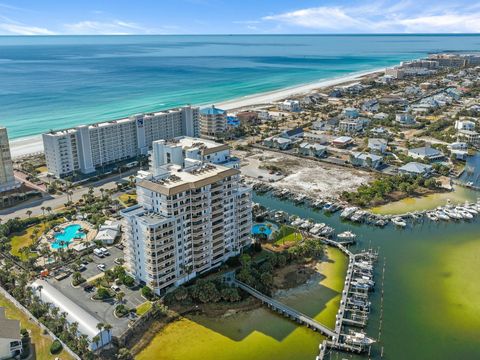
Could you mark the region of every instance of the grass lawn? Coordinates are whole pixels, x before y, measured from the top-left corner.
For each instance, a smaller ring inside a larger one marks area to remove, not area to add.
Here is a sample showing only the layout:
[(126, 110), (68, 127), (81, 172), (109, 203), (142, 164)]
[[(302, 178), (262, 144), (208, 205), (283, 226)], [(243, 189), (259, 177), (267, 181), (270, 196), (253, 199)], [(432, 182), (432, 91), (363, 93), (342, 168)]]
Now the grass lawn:
[(44, 335), (41, 329), (33, 322), (29, 321), (28, 317), (12, 303), (0, 294), (0, 306), (6, 308), (6, 318), (20, 320), (20, 326), (29, 330), (32, 344), (34, 345), (37, 360), (52, 360), (58, 357), (63, 360), (68, 360), (73, 359), (68, 353), (62, 350), (61, 354), (53, 355), (50, 354), (50, 347), (53, 341), (48, 335)]
[(152, 307), (152, 303), (149, 301), (147, 301), (137, 307), (136, 310), (137, 315), (141, 316), (147, 312)]
[(41, 167), (36, 168), (37, 171), (41, 173), (46, 173), (48, 170), (46, 166), (39, 166)]
[[(30, 246), (32, 244), (32, 240), (30, 237), (36, 226), (39, 230), (38, 236), (41, 236), (45, 230), (45, 226), (43, 223), (39, 223), (39, 224), (31, 226), (21, 232), (15, 233), (10, 236), (11, 246), (12, 246), (11, 253), (12, 255), (19, 256), (22, 260), (26, 260), (29, 256), (29, 255), (22, 255), (19, 250), (24, 247)], [(35, 256), (32, 253), (30, 256)]]
[(126, 206), (131, 206), (137, 203), (137, 195), (135, 194), (129, 194), (125, 193), (121, 195), (118, 198), (123, 205)]
[(282, 225), (275, 237), (276, 237), (275, 243), (273, 244), (278, 245), (282, 245), (288, 243), (294, 243), (302, 240), (303, 238), (300, 232), (299, 232), (294, 228), (289, 226), (283, 225)]

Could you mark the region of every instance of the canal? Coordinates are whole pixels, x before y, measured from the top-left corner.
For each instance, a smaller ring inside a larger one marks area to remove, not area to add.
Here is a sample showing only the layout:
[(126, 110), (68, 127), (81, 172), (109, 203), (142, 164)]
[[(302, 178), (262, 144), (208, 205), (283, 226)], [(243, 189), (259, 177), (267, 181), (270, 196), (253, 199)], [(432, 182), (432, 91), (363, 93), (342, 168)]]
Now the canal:
[[(479, 359), (480, 307), (480, 220), (468, 222), (446, 223), (419, 222), (402, 230), (389, 226), (382, 229), (342, 222), (337, 213), (329, 216), (319, 212), (265, 195), (256, 194), (253, 201), (268, 207), (331, 225), (339, 232), (349, 230), (358, 234), (357, 249), (371, 246), (380, 250), (378, 270), (386, 261), (382, 330), (379, 335), (380, 311), (380, 283), (372, 297), (372, 311), (367, 331), (370, 336), (380, 340), (370, 358), (380, 359), (380, 348), (384, 348), (384, 359)], [(245, 313), (233, 314), (215, 320), (204, 316), (191, 316), (168, 326), (138, 355), (136, 359), (186, 359), (238, 359), (279, 360), (288, 359), (311, 360), (315, 359), (322, 336), (285, 319), (262, 308)], [(329, 260), (321, 266), (320, 275), (305, 286), (282, 294), (279, 299), (328, 325), (334, 322), (346, 267), (345, 258), (338, 250), (328, 249)], [(368, 356), (333, 355), (332, 359), (368, 359)], [(472, 199), (476, 192), (466, 197)]]

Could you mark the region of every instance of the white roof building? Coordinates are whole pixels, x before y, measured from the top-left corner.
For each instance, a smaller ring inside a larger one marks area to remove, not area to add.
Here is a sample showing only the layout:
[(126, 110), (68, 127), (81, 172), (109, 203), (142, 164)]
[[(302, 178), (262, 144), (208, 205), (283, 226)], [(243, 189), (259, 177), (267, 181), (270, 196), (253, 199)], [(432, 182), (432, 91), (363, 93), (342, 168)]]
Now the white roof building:
[[(64, 312), (67, 314), (66, 319), (69, 324), (74, 322), (78, 323), (78, 332), (87, 336), (89, 341), (91, 342), (90, 347), (92, 351), (96, 350), (99, 346), (108, 344), (111, 340), (111, 332), (105, 330), (99, 331), (97, 326), (101, 321), (85, 310), (72, 300), (67, 297), (48, 282), (40, 279), (32, 283), (31, 286), (34, 293), (39, 297), (42, 302), (47, 303), (59, 308), (60, 312)], [(98, 335), (102, 340), (97, 344), (93, 342), (93, 338)]]

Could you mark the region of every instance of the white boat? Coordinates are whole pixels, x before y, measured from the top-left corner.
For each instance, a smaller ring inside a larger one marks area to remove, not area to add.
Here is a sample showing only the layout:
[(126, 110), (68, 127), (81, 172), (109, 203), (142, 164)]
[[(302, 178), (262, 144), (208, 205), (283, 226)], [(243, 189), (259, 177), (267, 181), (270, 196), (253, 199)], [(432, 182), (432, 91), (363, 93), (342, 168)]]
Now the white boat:
[(337, 238), (343, 240), (352, 240), (356, 238), (356, 234), (355, 234), (350, 231), (346, 231), (337, 235)]
[(348, 218), (355, 213), (358, 209), (358, 207), (347, 207), (341, 212), (340, 216), (343, 218)]
[(405, 227), (407, 225), (405, 221), (400, 217), (393, 217), (391, 221), (397, 226), (401, 227)]
[(457, 213), (458, 213), (465, 219), (469, 219), (467, 220), (473, 219), (473, 215), (470, 213), (466, 211), (459, 207), (456, 208)]
[(437, 210), (435, 213), (435, 214), (438, 218), (439, 219), (447, 221), (450, 220), (450, 217), (444, 212), (440, 210)]
[(426, 215), (430, 220), (434, 221), (438, 221), (439, 219), (437, 215), (433, 212), (427, 212)]
[(463, 218), (458, 212), (452, 209), (446, 208), (445, 210), (444, 208), (444, 213), (449, 216), (449, 217), (453, 219), (457, 219), (458, 220)]
[(350, 334), (345, 336), (345, 343), (352, 345), (355, 345), (363, 347), (368, 346), (374, 343), (376, 341), (366, 336), (366, 334), (362, 332), (358, 332), (352, 331), (351, 332)]
[(478, 213), (478, 211), (470, 207), (470, 205), (466, 204), (465, 206), (459, 207), (458, 208), (463, 211), (465, 211), (473, 215), (477, 215)]

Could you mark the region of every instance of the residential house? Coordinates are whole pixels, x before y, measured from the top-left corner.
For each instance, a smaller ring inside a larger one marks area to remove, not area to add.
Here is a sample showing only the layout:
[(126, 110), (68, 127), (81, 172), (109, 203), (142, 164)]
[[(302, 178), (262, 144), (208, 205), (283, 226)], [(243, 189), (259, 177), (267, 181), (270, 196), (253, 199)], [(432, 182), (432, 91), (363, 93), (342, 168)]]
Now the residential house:
[(480, 133), (476, 132), (477, 131), (463, 130), (459, 130), (457, 134), (459, 139), (460, 139), (469, 144), (476, 146), (480, 146)]
[(6, 318), (5, 311), (5, 307), (0, 307), (0, 359), (11, 359), (16, 357), (20, 355), (22, 351), (22, 343), (20, 331), (20, 321)]
[(379, 103), (377, 99), (369, 99), (362, 104), (361, 107), (362, 110), (368, 112), (377, 112), (379, 109)]
[(420, 163), (416, 162), (409, 162), (403, 166), (398, 169), (399, 173), (403, 174), (414, 175), (421, 175), (425, 177), (428, 177), (432, 172), (432, 166), (430, 165)]
[(339, 148), (344, 148), (348, 146), (353, 143), (353, 139), (351, 137), (347, 136), (342, 136), (337, 138), (332, 141), (332, 145)]
[(471, 131), (475, 130), (475, 126), (476, 126), (475, 122), (467, 120), (456, 120), (455, 123), (455, 129), (458, 130), (467, 130)]
[(263, 140), (263, 145), (267, 147), (274, 148), (281, 150), (286, 150), (292, 147), (293, 143), (292, 140), (280, 137), (270, 137)]
[(290, 130), (287, 130), (281, 133), (279, 136), (283, 138), (290, 139), (298, 139), (303, 137), (304, 132), (303, 128), (298, 127)]
[(324, 135), (317, 134), (310, 132), (305, 132), (303, 138), (305, 141), (310, 142), (321, 144), (327, 144), (328, 142), (328, 140), (326, 136)]
[(415, 117), (410, 114), (406, 112), (401, 112), (403, 113), (397, 113), (395, 117), (395, 121), (402, 126), (412, 126), (416, 124)]
[(279, 110), (291, 112), (297, 112), (301, 111), (301, 109), (300, 102), (297, 100), (285, 100), (285, 101), (279, 104), (278, 106)]
[(350, 161), (354, 166), (358, 166), (368, 168), (376, 169), (380, 168), (383, 164), (383, 157), (374, 154), (362, 152), (352, 152), (350, 156)]
[(421, 159), (431, 161), (435, 161), (444, 159), (445, 155), (440, 151), (436, 149), (429, 146), (424, 146), (426, 147), (421, 147), (408, 150), (408, 155), (415, 159)]
[(345, 117), (350, 119), (354, 119), (358, 117), (359, 115), (359, 113), (357, 109), (353, 108), (345, 108), (344, 110), (343, 108), (342, 115)]
[(388, 145), (388, 141), (386, 139), (378, 138), (369, 138), (368, 141), (368, 148), (372, 151), (380, 153), (384, 153), (386, 150)]
[(326, 155), (327, 151), (327, 147), (319, 144), (314, 144), (306, 142), (302, 142), (299, 146), (298, 151), (298, 153), (305, 156), (318, 157), (322, 157)]

